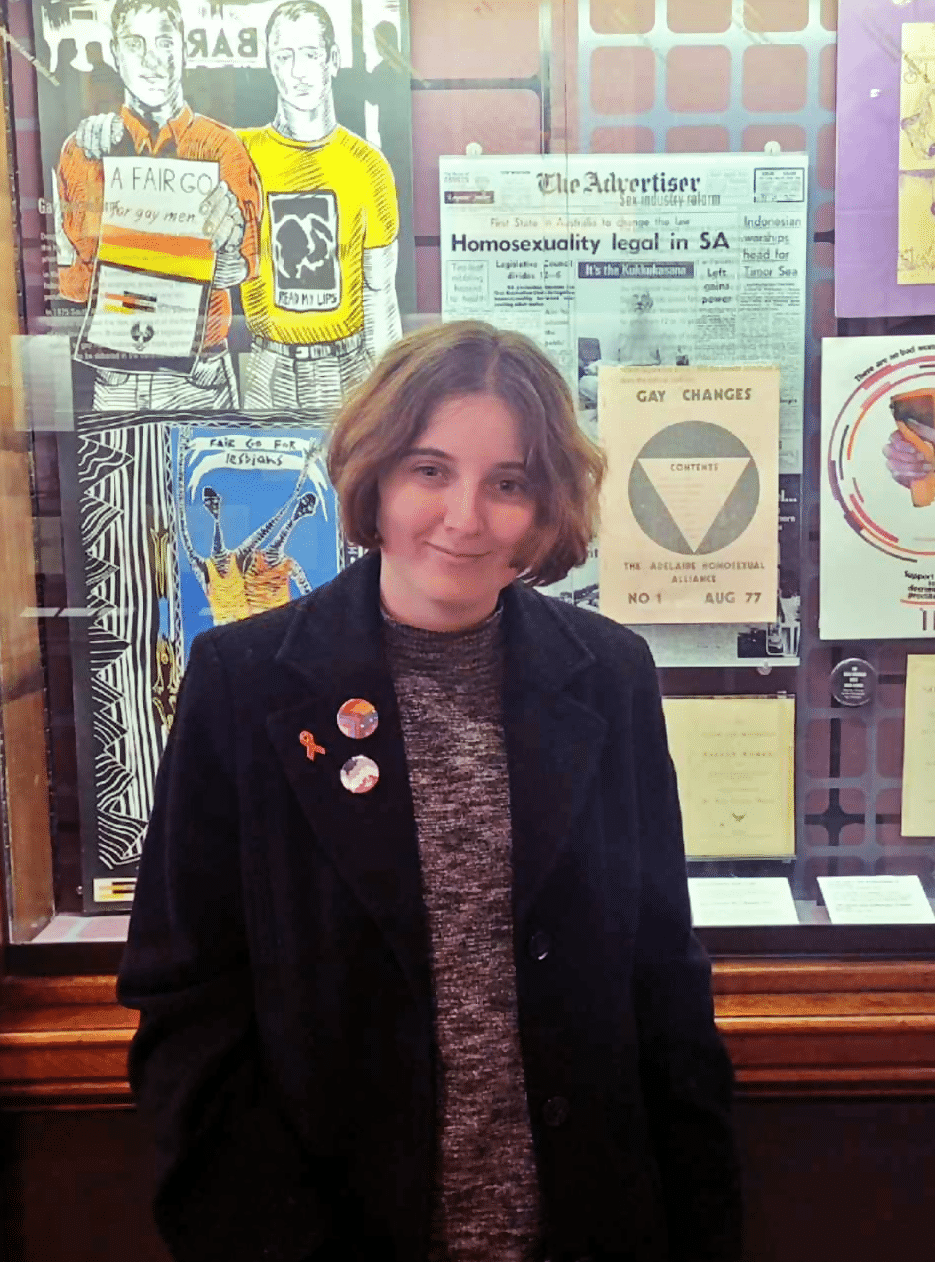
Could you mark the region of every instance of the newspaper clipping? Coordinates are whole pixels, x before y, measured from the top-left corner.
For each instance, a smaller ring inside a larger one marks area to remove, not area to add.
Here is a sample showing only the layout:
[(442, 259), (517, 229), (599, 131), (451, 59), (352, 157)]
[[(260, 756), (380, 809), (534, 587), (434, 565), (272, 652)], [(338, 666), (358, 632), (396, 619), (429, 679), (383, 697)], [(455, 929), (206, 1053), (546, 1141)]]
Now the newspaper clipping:
[[(578, 396), (582, 427), (597, 438), (598, 373), (605, 365), (688, 366), (777, 365), (780, 370), (779, 533), (778, 620), (772, 624), (647, 626), (643, 629), (660, 666), (793, 664), (797, 659), (799, 631), (798, 545), (803, 397), (807, 198), (806, 154), (607, 155), (448, 157), (440, 158), (442, 305), (445, 319), (476, 317), (524, 332), (540, 343), (561, 367)], [(596, 549), (588, 561), (553, 591), (573, 603), (599, 606), (599, 567)]]

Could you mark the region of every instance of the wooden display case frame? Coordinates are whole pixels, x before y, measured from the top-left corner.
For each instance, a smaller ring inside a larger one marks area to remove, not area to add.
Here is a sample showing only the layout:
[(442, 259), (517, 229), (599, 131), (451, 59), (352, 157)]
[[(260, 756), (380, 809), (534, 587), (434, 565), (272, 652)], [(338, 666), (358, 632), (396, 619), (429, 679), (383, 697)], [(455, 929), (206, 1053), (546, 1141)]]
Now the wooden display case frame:
[[(10, 923), (14, 943), (28, 941), (53, 913), (52, 868), (43, 680), (37, 620), (24, 614), (36, 601), (29, 446), (15, 364), (14, 339), (20, 332), (13, 199), (0, 197), (0, 574), (0, 726), (6, 794), (4, 830), (5, 879), (0, 881), (0, 1109), (92, 1109), (132, 1107), (124, 1067), (137, 1016), (117, 1006), (113, 975), (36, 977), (16, 975), (6, 968), (2, 940)], [(713, 968), (717, 1018), (734, 1063), (740, 1092), (761, 1097), (935, 1095), (935, 960), (862, 958), (791, 960), (750, 956), (718, 960)], [(6, 131), (0, 127), (0, 189), (11, 189)]]
[[(935, 1096), (935, 963), (926, 961), (776, 961), (751, 958), (716, 962), (714, 969), (717, 1020), (734, 1063), (740, 1093), (761, 1098), (920, 1096)], [(7, 976), (0, 983), (0, 1108), (29, 1109), (128, 1108), (132, 1102), (125, 1076), (126, 1055), (137, 1017), (116, 1005), (113, 976), (34, 978)]]

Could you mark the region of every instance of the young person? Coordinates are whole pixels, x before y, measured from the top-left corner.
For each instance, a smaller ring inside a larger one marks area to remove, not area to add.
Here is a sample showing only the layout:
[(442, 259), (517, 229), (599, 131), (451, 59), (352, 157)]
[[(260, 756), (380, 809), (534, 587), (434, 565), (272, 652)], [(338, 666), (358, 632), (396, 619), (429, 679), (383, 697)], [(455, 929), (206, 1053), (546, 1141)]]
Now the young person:
[(533, 591), (583, 560), (592, 531), (604, 460), (580, 430), (564, 379), (530, 340), (467, 321), (427, 329), (392, 346), (338, 416), (328, 457), (348, 536), (370, 552), (330, 583), (289, 606), (205, 633), (195, 641), (157, 788), (120, 980), (120, 1000), (143, 1014), (131, 1055), (131, 1083), (154, 1124), (160, 1157), (156, 1220), (179, 1261), (506, 1262), (547, 1258), (554, 1262), (728, 1262), (739, 1257), (737, 1166), (730, 1118), (731, 1068), (714, 1026), (707, 961), (691, 930), (678, 803), (653, 662), (643, 642), (626, 628)]

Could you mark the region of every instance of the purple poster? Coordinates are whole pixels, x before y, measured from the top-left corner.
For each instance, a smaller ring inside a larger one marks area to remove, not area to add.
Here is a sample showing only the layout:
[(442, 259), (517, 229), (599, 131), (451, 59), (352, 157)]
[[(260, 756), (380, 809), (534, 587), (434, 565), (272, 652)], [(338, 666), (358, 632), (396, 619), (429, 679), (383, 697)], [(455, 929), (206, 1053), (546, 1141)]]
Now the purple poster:
[(935, 314), (935, 0), (851, 0), (839, 10), (837, 100), (837, 154), (835, 236), (836, 311), (837, 317), (871, 317)]

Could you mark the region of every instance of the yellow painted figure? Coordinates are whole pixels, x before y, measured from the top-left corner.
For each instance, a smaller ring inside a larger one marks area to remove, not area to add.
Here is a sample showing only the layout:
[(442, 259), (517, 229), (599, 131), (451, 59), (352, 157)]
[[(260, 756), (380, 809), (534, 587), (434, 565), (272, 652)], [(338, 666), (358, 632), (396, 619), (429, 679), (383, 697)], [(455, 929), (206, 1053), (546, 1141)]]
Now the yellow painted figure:
[(246, 599), (243, 576), (237, 559), (234, 555), (226, 563), (223, 569), (218, 561), (210, 557), (204, 562), (205, 578), (205, 589), (214, 624), (219, 625), (239, 620), (247, 616), (250, 612)]
[(380, 152), (340, 125), (323, 143), (303, 143), (285, 138), (272, 125), (240, 133), (260, 176), (267, 210), (262, 223), (260, 270), (257, 278), (242, 285), (242, 300), (249, 327), (255, 336), (291, 344), (336, 341), (362, 332), (364, 321), (364, 251), (390, 246), (397, 236), (398, 224), (395, 188), (391, 170)]
[(222, 625), (286, 604), (296, 596), (311, 591), (311, 586), (300, 564), (286, 552), (290, 535), (300, 520), (315, 514), (319, 503), (319, 494), (301, 489), (310, 477), (322, 492), (321, 478), (316, 476), (312, 447), (308, 452), (291, 494), (274, 514), (235, 548), (227, 547), (221, 521), (222, 497), (212, 486), (204, 486), (201, 505), (214, 521), (210, 554), (202, 557), (196, 549), (188, 524), (184, 470), (193, 442), (191, 428), (187, 427), (180, 434), (176, 465), (176, 508), (179, 541), (190, 567), (206, 596), (214, 625)]
[(399, 211), (391, 168), (379, 150), (337, 123), (331, 85), (340, 63), (332, 22), (326, 10), (312, 0), (287, 0), (271, 13), (266, 32), (267, 61), (278, 90), (277, 116), (271, 125), (239, 133), (260, 176), (264, 201), (259, 274), (242, 286), (243, 307), (254, 340), (245, 378), (244, 405), (251, 409), (331, 409), (339, 404), (347, 390), (366, 375), (375, 357), (401, 334), (395, 287)]

